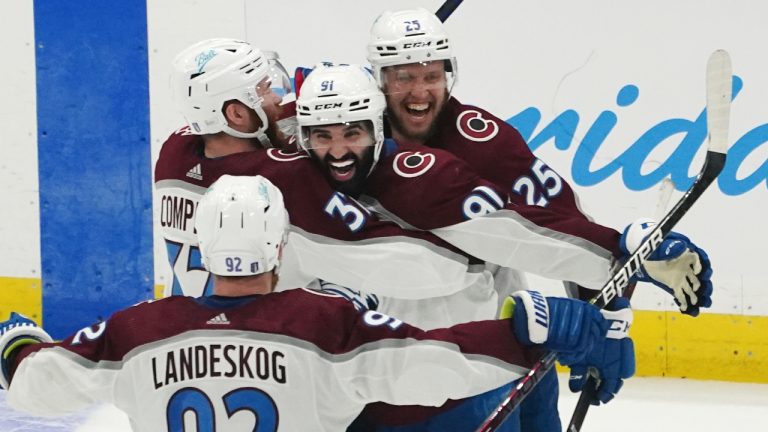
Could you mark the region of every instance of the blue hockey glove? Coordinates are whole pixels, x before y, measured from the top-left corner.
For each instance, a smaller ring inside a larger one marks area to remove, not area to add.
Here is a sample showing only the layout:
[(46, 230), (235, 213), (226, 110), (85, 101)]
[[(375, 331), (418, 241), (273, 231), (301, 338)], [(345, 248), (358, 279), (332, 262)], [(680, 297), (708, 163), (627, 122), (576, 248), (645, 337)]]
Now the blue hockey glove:
[(604, 319), (598, 308), (580, 300), (555, 297), (544, 297), (541, 293), (534, 291), (517, 291), (502, 308), (502, 317), (505, 310), (509, 311), (514, 301), (514, 309), (512, 315), (515, 335), (525, 345), (539, 344), (549, 350), (557, 352), (559, 362), (564, 365), (569, 365), (582, 361), (593, 348), (603, 340), (610, 323)]
[(22, 346), (34, 343), (47, 342), (53, 342), (52, 338), (41, 328), (36, 325), (35, 322), (17, 313), (12, 312), (9, 320), (0, 322), (0, 364), (1, 368), (0, 379), (0, 388), (8, 389), (10, 381), (10, 361), (14, 350)]
[[(712, 303), (711, 297), (713, 289), (711, 279), (712, 271), (710, 261), (706, 252), (695, 245), (684, 235), (674, 232), (670, 232), (659, 246), (635, 275), (636, 280), (651, 283), (672, 294), (682, 313), (694, 316), (699, 315), (700, 307), (710, 307)], [(629, 254), (634, 251), (654, 228), (656, 223), (649, 219), (640, 219), (627, 227), (622, 234), (620, 246), (623, 252)]]
[(578, 392), (582, 391), (589, 375), (594, 375), (598, 381), (597, 391), (594, 399), (589, 402), (593, 405), (598, 405), (610, 401), (623, 385), (623, 380), (632, 377), (635, 371), (635, 359), (633, 343), (628, 333), (633, 317), (629, 302), (626, 298), (617, 298), (613, 307), (614, 311), (602, 311), (603, 316), (610, 322), (611, 326), (605, 338), (595, 346), (582, 362), (572, 365), (569, 382), (569, 387), (572, 392)]

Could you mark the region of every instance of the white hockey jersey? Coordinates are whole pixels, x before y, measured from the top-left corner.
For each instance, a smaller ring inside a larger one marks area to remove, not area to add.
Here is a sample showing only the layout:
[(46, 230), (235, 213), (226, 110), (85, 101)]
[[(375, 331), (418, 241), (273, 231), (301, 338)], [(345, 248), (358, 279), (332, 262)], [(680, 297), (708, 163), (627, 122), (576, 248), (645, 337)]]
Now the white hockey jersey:
[(392, 404), (442, 405), (448, 398), (457, 399), (484, 392), (524, 375), (537, 355), (517, 342), (509, 320), (477, 322), (426, 332), (413, 328), (401, 321), (373, 311), (357, 312), (346, 300), (299, 289), (284, 292), (235, 298), (175, 296), (134, 306), (112, 316), (108, 321), (82, 330), (60, 343), (23, 346), (12, 367), (14, 371), (7, 399), (12, 407), (37, 415), (63, 414), (97, 402), (109, 402), (128, 413), (135, 431), (181, 431), (185, 421), (196, 423), (198, 431), (247, 431), (254, 430), (275, 431), (342, 431), (368, 402), (383, 401)]

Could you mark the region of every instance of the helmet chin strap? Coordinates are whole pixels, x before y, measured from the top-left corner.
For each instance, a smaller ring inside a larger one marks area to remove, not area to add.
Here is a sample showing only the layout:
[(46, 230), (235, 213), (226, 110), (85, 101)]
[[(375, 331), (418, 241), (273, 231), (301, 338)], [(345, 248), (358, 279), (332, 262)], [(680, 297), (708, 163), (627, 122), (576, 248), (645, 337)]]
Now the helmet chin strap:
[(238, 131), (227, 125), (222, 126), (222, 131), (231, 136), (239, 138), (249, 139), (256, 138), (266, 147), (271, 147), (271, 142), (265, 133), (269, 123), (265, 112), (259, 103), (257, 106), (252, 107), (258, 116), (261, 122), (261, 126), (254, 132), (244, 132)]

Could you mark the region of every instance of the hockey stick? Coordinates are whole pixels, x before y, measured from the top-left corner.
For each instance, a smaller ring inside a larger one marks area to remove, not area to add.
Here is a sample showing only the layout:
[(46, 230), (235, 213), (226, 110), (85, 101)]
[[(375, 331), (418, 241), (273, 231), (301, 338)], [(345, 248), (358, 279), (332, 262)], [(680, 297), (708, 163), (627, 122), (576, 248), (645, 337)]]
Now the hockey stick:
[[(590, 375), (585, 385), (579, 398), (568, 427), (566, 431), (570, 432), (579, 430), (590, 406), (590, 401), (597, 399), (597, 383), (594, 375)], [(665, 215), (674, 189), (674, 185), (670, 177), (665, 177), (660, 187), (656, 210), (654, 214), (654, 220), (661, 220)], [(624, 291), (624, 297), (631, 299), (636, 284), (632, 284)]]
[[(570, 432), (579, 430), (590, 407), (590, 401), (597, 399), (597, 383), (594, 375), (590, 375), (587, 382), (584, 387), (579, 398), (568, 427), (566, 431)], [(662, 182), (659, 192), (659, 198), (653, 220), (659, 220), (663, 218), (670, 201), (674, 185), (670, 178), (666, 177)], [(630, 300), (634, 291), (635, 284), (631, 284), (624, 292), (624, 297)]]
[(446, 0), (436, 12), (435, 14), (441, 22), (445, 22), (462, 2), (464, 0)]
[[(725, 152), (729, 119), (732, 85), (731, 63), (727, 52), (723, 50), (717, 50), (710, 56), (707, 66), (707, 124), (709, 136), (709, 150)], [(590, 376), (578, 401), (567, 430), (569, 432), (578, 432), (581, 428), (590, 405), (590, 400), (594, 400), (598, 382), (594, 376)], [(709, 161), (709, 152), (701, 176), (706, 175), (707, 165)], [(718, 169), (703, 188), (709, 185), (719, 172)], [(662, 201), (667, 190), (662, 189)], [(681, 201), (686, 200), (684, 195)], [(724, 162), (724, 156), (720, 168)]]
[[(717, 50), (710, 56), (707, 66), (707, 105), (708, 149), (703, 167), (696, 180), (675, 205), (622, 266), (618, 269), (595, 297), (589, 302), (602, 309), (615, 297), (624, 293), (625, 288), (629, 285), (631, 277), (648, 257), (661, 243), (665, 237), (715, 179), (725, 165), (732, 85), (730, 57), (725, 50)], [(541, 358), (477, 430), (479, 432), (493, 432), (519, 405), (543, 376), (553, 367), (557, 356), (553, 351)], [(574, 414), (574, 420), (566, 431), (573, 432), (579, 431), (587, 411), (583, 408), (583, 413)], [(589, 407), (588, 400), (584, 407)]]

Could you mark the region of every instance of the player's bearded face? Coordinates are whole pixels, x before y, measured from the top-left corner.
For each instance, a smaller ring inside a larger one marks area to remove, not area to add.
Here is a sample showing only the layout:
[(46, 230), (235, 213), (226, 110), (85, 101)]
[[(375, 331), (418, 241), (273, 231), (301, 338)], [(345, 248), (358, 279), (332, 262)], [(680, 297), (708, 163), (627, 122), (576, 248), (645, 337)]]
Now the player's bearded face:
[(428, 138), (436, 124), (436, 120), (447, 99), (448, 91), (444, 61), (432, 61), (434, 62), (416, 63), (386, 67), (382, 71), (382, 86), (387, 99), (388, 114), (392, 127), (402, 134), (411, 139), (424, 140)]
[(356, 196), (361, 193), (366, 178), (373, 164), (374, 140), (372, 134), (372, 125), (367, 122), (360, 121), (356, 122), (330, 125), (310, 126), (308, 133), (309, 145), (315, 158), (321, 165), (326, 175), (335, 189), (349, 195)]

